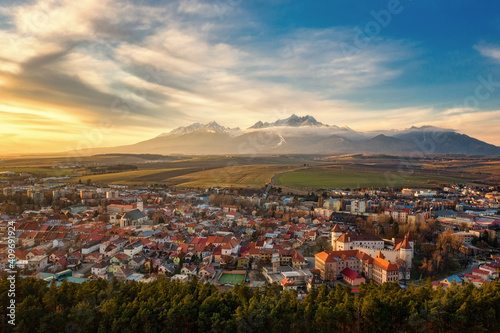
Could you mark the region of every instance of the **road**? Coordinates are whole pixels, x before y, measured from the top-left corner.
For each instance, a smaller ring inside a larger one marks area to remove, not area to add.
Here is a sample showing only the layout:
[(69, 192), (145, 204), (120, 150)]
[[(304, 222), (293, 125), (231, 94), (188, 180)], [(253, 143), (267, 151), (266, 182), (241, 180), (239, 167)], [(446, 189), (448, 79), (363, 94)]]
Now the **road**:
[(271, 179), (270, 183), (268, 184), (263, 194), (263, 198), (266, 198), (267, 196), (268, 191), (270, 190), (273, 185), (274, 185), (276, 176), (280, 174), (278, 173), (276, 173), (276, 175), (275, 173)]
[(267, 186), (262, 196), (264, 198), (266, 198), (268, 192), (274, 184), (275, 183), (275, 179), (278, 175), (290, 172), (307, 169), (309, 167), (304, 167), (300, 168), (294, 169), (274, 174), (270, 182)]

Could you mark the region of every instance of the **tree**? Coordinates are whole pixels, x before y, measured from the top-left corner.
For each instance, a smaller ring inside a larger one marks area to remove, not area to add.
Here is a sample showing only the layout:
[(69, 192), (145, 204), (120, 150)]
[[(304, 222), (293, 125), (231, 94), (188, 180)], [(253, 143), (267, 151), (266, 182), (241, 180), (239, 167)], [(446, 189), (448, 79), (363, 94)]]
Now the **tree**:
[(462, 242), (460, 238), (454, 234), (453, 230), (449, 229), (439, 235), (438, 238), (437, 245), (438, 249), (439, 249), (446, 252), (455, 252), (459, 249), (462, 244)]
[[(245, 286), (236, 286), (231, 290), (221, 293), (213, 285), (193, 279), (184, 283), (162, 279), (150, 283), (124, 282), (99, 280), (78, 284), (64, 282), (58, 286), (54, 283), (49, 286), (44, 281), (32, 278), (16, 280), (16, 332), (164, 332), (287, 332), (291, 333), (308, 332), (381, 332), (385, 330), (400, 332), (497, 332), (500, 325), (500, 281), (495, 281), (477, 288), (470, 284), (462, 286), (451, 285), (447, 290), (440, 288), (434, 289), (430, 279), (418, 286), (411, 285), (402, 290), (397, 283), (386, 283), (378, 287), (372, 282), (360, 285), (358, 295), (353, 295), (348, 287), (336, 286), (330, 290), (325, 284), (310, 291), (303, 301), (298, 301), (296, 291), (282, 291), (279, 285), (275, 284), (252, 290)], [(9, 302), (8, 293), (10, 283), (5, 276), (0, 280), (0, 301), (4, 317)], [(4, 319), (0, 324), (0, 332), (11, 332), (12, 328)]]
[(392, 232), (395, 238), (399, 233), (399, 223), (396, 221), (395, 220), (392, 224)]
[(315, 242), (318, 252), (327, 251), (331, 251), (332, 249), (331, 243), (330, 243), (326, 237), (317, 237)]

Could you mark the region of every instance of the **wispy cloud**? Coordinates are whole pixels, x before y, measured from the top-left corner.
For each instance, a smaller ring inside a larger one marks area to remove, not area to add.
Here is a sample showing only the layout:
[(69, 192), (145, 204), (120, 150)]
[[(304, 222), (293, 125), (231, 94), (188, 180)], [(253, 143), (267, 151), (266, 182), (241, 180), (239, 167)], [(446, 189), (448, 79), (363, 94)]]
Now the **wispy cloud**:
[[(0, 87), (3, 91), (0, 106), (10, 106), (26, 112), (39, 108), (54, 115), (50, 124), (29, 117), (25, 119), (26, 127), (31, 121), (38, 129), (68, 126), (73, 132), (67, 141), (79, 141), (86, 130), (98, 127), (103, 119), (111, 119), (115, 131), (108, 133), (100, 145), (122, 144), (144, 139), (189, 122), (214, 120), (244, 127), (260, 119), (271, 120), (291, 114), (312, 114), (323, 121), (365, 129), (385, 124), (381, 117), (388, 117), (398, 124), (420, 123), (435, 118), (436, 110), (427, 108), (393, 109), (375, 113), (369, 102), (360, 102), (355, 96), (367, 88), (383, 85), (402, 76), (422, 52), (416, 43), (401, 39), (379, 38), (371, 40), (370, 46), (354, 54), (345, 56), (340, 45), (354, 38), (352, 28), (342, 26), (319, 28), (298, 28), (275, 32), (270, 37), (265, 34), (270, 28), (240, 3), (230, 1), (225, 6), (211, 1), (190, 0), (149, 5), (142, 1), (92, 0), (38, 0), (25, 4), (16, 4), (0, 8), (0, 14), (8, 20), (0, 27)], [(21, 126), (18, 118), (13, 118), (19, 135), (29, 141), (32, 129)], [(482, 55), (498, 58), (498, 49), (478, 47)]]
[(491, 45), (483, 43), (481, 43), (474, 46), (474, 50), (475, 48), (480, 54), (497, 62), (500, 62), (500, 46)]

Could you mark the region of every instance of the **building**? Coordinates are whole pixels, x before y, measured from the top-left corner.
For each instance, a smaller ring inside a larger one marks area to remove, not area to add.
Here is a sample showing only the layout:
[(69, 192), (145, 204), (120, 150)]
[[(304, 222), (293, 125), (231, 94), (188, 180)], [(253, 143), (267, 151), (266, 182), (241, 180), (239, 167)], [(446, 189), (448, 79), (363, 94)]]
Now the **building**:
[(324, 208), (329, 209), (335, 211), (340, 211), (341, 205), (341, 204), (340, 200), (331, 198), (326, 200), (325, 199), (323, 206)]
[(374, 282), (378, 284), (382, 284), (386, 282), (399, 282), (399, 277), (400, 277), (398, 265), (390, 262), (384, 259), (382, 253), (379, 253), (379, 256), (373, 260), (373, 278)]
[(365, 201), (359, 200), (355, 200), (351, 201), (351, 213), (365, 213), (366, 209), (366, 205)]
[(333, 228), (331, 233), (332, 243), (332, 249), (338, 251), (349, 250), (354, 249), (358, 247), (362, 247), (378, 249), (384, 249), (384, 241), (378, 237), (370, 235), (365, 235), (352, 232), (347, 232), (337, 237), (339, 231), (333, 231)]
[(198, 272), (198, 277), (201, 278), (206, 279), (210, 279), (214, 278), (216, 273), (215, 268), (211, 265), (207, 265), (202, 267), (201, 267)]
[(356, 250), (347, 250), (345, 251), (324, 251), (315, 255), (315, 269), (319, 271), (321, 279), (325, 281), (330, 281), (342, 278), (341, 272), (346, 268), (349, 268), (357, 273), (361, 274), (370, 279), (372, 266), (371, 262), (373, 259), (362, 251)]
[(119, 192), (117, 191), (107, 191), (106, 194), (106, 198), (107, 200), (111, 200), (118, 199), (119, 197)]
[(458, 233), (454, 233), (454, 237), (455, 236), (461, 239), (462, 243), (467, 244), (471, 244), (472, 240), (475, 237), (473, 233), (467, 232), (456, 232)]
[(341, 273), (342, 276), (345, 282), (352, 286), (358, 286), (362, 283), (366, 282), (365, 278), (361, 275), (353, 270), (347, 267)]
[(103, 275), (107, 273), (109, 264), (107, 262), (103, 261), (101, 262), (96, 264), (92, 266), (91, 271), (92, 275), (97, 275), (95, 276), (102, 275)]
[(27, 193), (28, 197), (30, 197), (36, 205), (37, 204), (42, 204), (45, 198), (44, 193), (38, 190), (28, 190)]
[(408, 218), (408, 216), (411, 212), (411, 209), (393, 209), (387, 208), (384, 212), (385, 215), (393, 218), (393, 220), (398, 222), (401, 223), (406, 223)]
[[(315, 255), (315, 269), (319, 271), (321, 279), (325, 281), (331, 281), (343, 278), (348, 283), (352, 285), (364, 282), (363, 279), (368, 280), (372, 280), (379, 285), (386, 282), (399, 282), (401, 276), (400, 272), (402, 267), (397, 263), (391, 262), (385, 259), (380, 250), (375, 259), (369, 255), (359, 250), (355, 250), (333, 251), (324, 251)], [(360, 276), (354, 274), (359, 274)]]
[(147, 221), (147, 215), (142, 211), (138, 209), (134, 209), (125, 213), (120, 220), (120, 227), (133, 226), (141, 225), (142, 224)]
[(138, 253), (142, 251), (143, 247), (143, 244), (139, 241), (137, 241), (133, 243), (128, 245), (125, 247), (123, 252), (128, 256), (131, 257)]
[[(414, 254), (414, 243), (409, 233), (402, 239), (392, 239), (392, 242), (388, 240), (385, 241), (376, 236), (359, 234), (352, 232), (348, 232), (342, 233), (340, 226), (337, 224), (331, 229), (332, 248), (334, 251), (357, 250), (362, 251), (373, 258), (377, 256), (380, 251), (388, 261), (395, 263), (399, 261), (404, 261), (405, 265), (400, 266), (411, 267)], [(402, 279), (406, 276), (409, 276), (409, 270), (405, 269), (400, 278)], [(392, 248), (388, 248), (385, 246), (392, 244)]]

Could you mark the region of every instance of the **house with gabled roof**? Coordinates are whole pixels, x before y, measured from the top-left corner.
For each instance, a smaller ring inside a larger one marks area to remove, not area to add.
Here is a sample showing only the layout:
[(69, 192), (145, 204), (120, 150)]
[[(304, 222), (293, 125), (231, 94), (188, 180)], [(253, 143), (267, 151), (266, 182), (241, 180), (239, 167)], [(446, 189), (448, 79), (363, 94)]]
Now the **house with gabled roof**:
[(98, 276), (99, 275), (104, 275), (107, 273), (108, 269), (109, 263), (105, 261), (102, 261), (102, 262), (94, 264), (91, 269), (91, 274), (94, 275)]
[(117, 253), (109, 260), (110, 264), (109, 269), (108, 267), (109, 272), (114, 274), (118, 269), (126, 264), (130, 258), (129, 256), (123, 253)]
[(121, 266), (115, 271), (114, 276), (118, 279), (116, 280), (122, 281), (126, 280), (133, 272), (127, 267), (125, 266)]
[(192, 275), (196, 275), (198, 267), (196, 265), (192, 264), (185, 264), (181, 269), (181, 274)]
[[(310, 291), (311, 291), (312, 288), (318, 288), (322, 283), (323, 285), (323, 281), (318, 274), (313, 274), (313, 276), (308, 279), (307, 278), (306, 284), (307, 290)], [(311, 272), (313, 271), (312, 269)]]
[(98, 252), (93, 252), (84, 256), (84, 260), (82, 260), (86, 263), (96, 263), (101, 262), (104, 258), (104, 254), (102, 254)]
[(141, 256), (130, 259), (128, 262), (127, 265), (131, 270), (137, 270), (139, 269), (145, 264), (146, 260), (147, 259), (142, 256)]
[(472, 269), (472, 274), (478, 277), (479, 278), (486, 280), (490, 278), (490, 272), (486, 270), (480, 269)]
[(164, 263), (158, 267), (158, 273), (161, 274), (174, 274), (176, 268), (174, 264), (172, 263), (168, 264)]
[(73, 252), (66, 257), (68, 267), (75, 266), (80, 264), (82, 260), (82, 255), (80, 252), (74, 251), (76, 252)]
[(198, 270), (198, 277), (201, 279), (211, 279), (215, 277), (216, 272), (215, 268), (211, 265), (205, 265)]
[(181, 252), (178, 253), (174, 253), (173, 259), (173, 263), (176, 265), (180, 265), (181, 259), (182, 261), (185, 255), (185, 253), (181, 251)]
[(453, 275), (451, 276), (446, 278), (440, 281), (442, 285), (449, 286), (453, 283), (455, 283), (460, 286), (461, 285), (463, 284), (463, 280), (457, 275)]
[(498, 264), (485, 264), (480, 267), (480, 269), (485, 271), (489, 272), (489, 277), (492, 279), (498, 279), (500, 274), (499, 275), (500, 265)]
[(62, 258), (66, 258), (67, 254), (66, 252), (62, 251), (57, 251), (53, 253), (49, 256), (49, 261), (51, 262), (55, 262), (60, 259)]
[(343, 270), (342, 270), (341, 274), (345, 282), (351, 286), (358, 286), (362, 283), (366, 283), (366, 281), (364, 277), (358, 273), (348, 267), (347, 267)]

